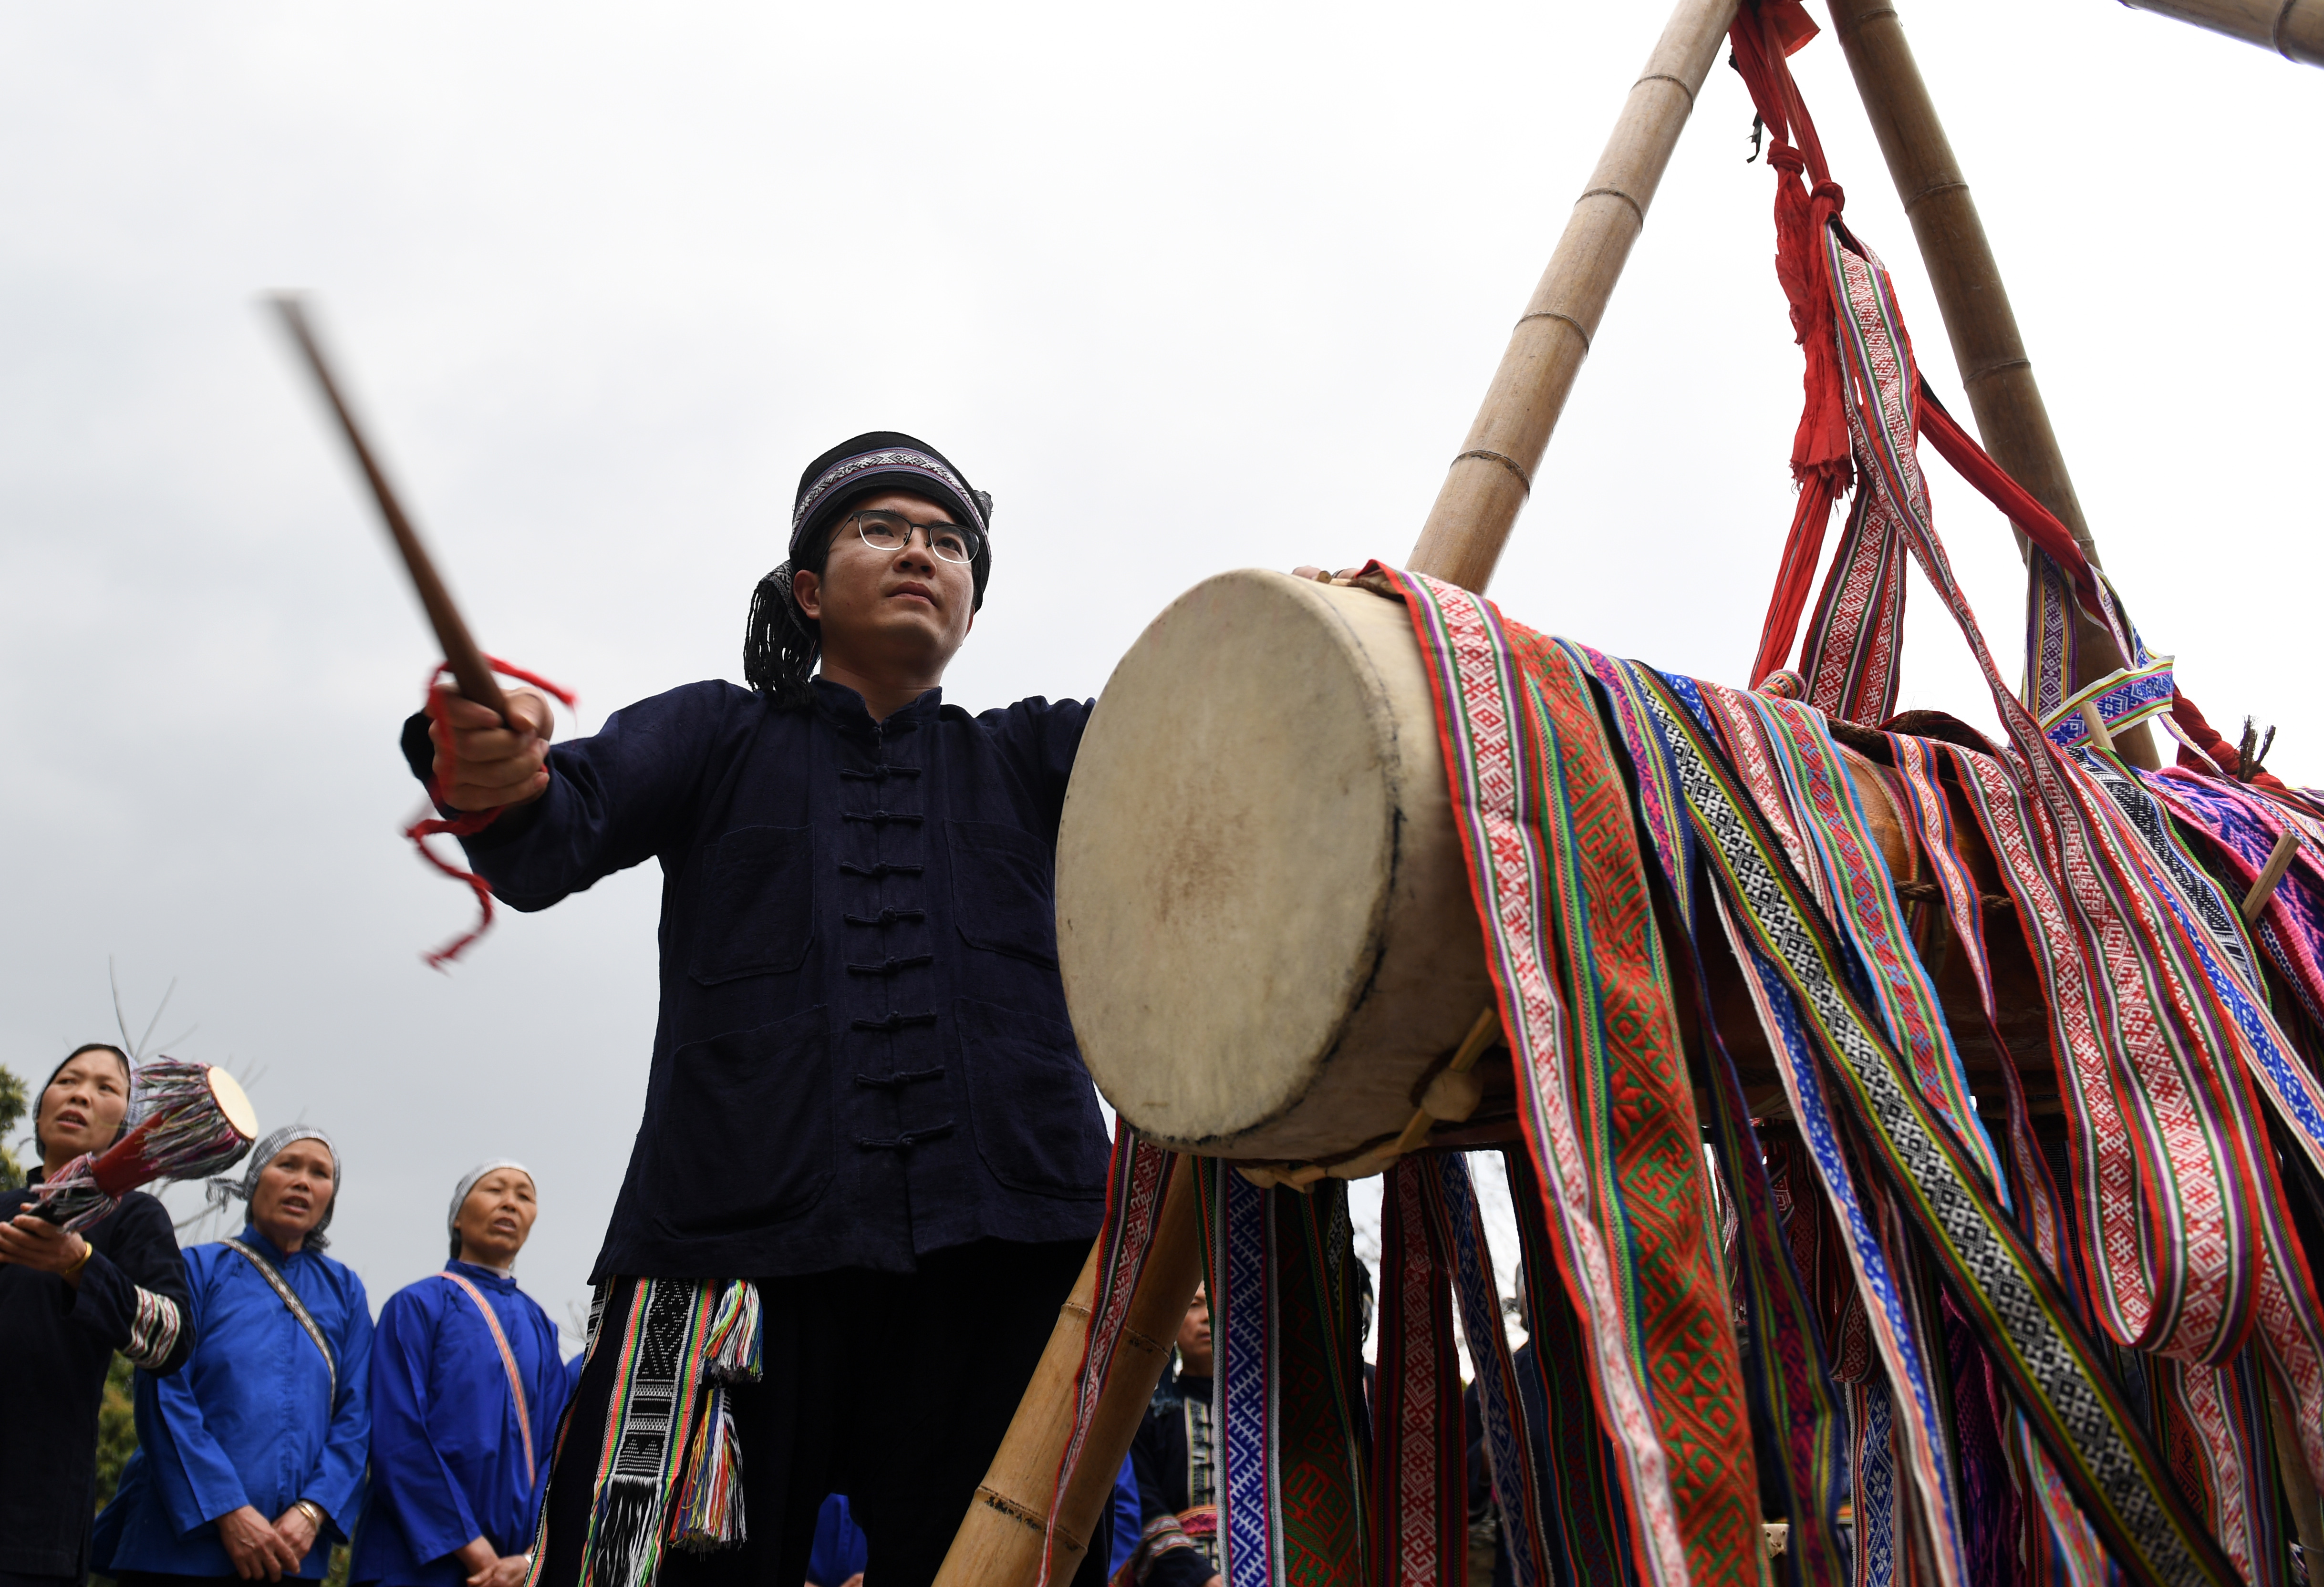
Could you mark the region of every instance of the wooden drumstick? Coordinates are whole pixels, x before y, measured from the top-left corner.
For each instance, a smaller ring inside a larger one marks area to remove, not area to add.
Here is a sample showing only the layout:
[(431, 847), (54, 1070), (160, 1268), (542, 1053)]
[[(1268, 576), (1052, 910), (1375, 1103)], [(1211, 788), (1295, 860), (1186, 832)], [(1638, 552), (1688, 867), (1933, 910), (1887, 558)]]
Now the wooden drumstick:
[(303, 299), (295, 294), (277, 294), (271, 299), (291, 338), (303, 354), (324, 397), (338, 420), (356, 462), (366, 479), (440, 645), (446, 663), (463, 696), (488, 707), (507, 720), (506, 703), (491, 666), (471, 636), (464, 619), (350, 410), (307, 316)]

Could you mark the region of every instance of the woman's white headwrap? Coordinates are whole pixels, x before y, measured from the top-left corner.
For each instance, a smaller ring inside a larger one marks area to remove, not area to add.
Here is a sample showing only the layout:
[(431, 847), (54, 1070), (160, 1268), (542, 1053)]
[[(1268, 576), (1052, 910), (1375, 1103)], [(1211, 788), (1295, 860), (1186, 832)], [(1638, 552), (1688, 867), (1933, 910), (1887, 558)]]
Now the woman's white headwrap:
[(451, 1260), (459, 1260), (460, 1237), (456, 1225), (457, 1217), (467, 1197), (480, 1180), (489, 1174), (503, 1169), (512, 1169), (523, 1173), (537, 1185), (537, 1179), (527, 1166), (513, 1160), (492, 1160), (472, 1168), (459, 1180), (450, 1203), (447, 1217), (447, 1232), (451, 1243)]

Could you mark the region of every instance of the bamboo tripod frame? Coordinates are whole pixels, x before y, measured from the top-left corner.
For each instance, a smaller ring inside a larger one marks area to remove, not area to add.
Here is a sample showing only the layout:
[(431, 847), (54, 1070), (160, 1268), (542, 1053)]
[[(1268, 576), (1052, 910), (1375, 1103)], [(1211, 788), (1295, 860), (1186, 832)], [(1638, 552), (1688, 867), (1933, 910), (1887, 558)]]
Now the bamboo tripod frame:
[[(1679, 0), (1529, 300), (1406, 565), (1478, 592), (1488, 585), (1677, 141), (1737, 12), (1737, 0)], [(1078, 1564), (1202, 1275), (1201, 1232), (1191, 1173), (1182, 1165), (1169, 1190), (1145, 1272), (1131, 1300), (1128, 1328), (1065, 1494), (1056, 1484), (1071, 1425), (1100, 1254), (1094, 1247), (1002, 1444), (936, 1578), (937, 1587), (1034, 1587), (1053, 1525), (1058, 1546), (1047, 1580), (1063, 1587)], [(1830, 0), (1840, 38), (1929, 268), (1981, 436), (1992, 455), (2070, 527), (2094, 565), (2098, 562), (1982, 226), (1887, 0)], [(2245, 31), (2248, 17), (2278, 0), (2126, 0), (2275, 46), (2290, 59), (2324, 61), (2324, 0), (2284, 0), (2261, 32)], [(2153, 740), (2144, 725), (2117, 738), (2126, 759), (2155, 766)], [(2080, 650), (2093, 664), (2116, 652), (2110, 634), (2092, 629)]]
[(1611, 134), (1531, 299), (1513, 329), (1507, 350), (1406, 565), (1474, 592), (1484, 590), (1527, 497), (1538, 465), (1702, 85), (1719, 54), (1737, 9), (1735, 0), (1681, 0), (1628, 97)]
[(2296, 63), (2324, 67), (2324, 0), (2120, 0), (2126, 7), (2151, 11), (2265, 48)]
[[(1885, 0), (1829, 0), (1836, 32), (1929, 274), (1980, 439), (1993, 458), (2067, 526), (2093, 567), (2102, 565), (2043, 399), (1989, 241), (1893, 5)], [(2077, 688), (2127, 664), (2110, 633), (2077, 607)], [(2150, 770), (2160, 766), (2152, 730), (2142, 723), (2116, 736), (2124, 758)]]
[(1193, 1164), (1180, 1162), (1166, 1194), (1146, 1268), (1131, 1299), (1122, 1336), (1070, 1485), (1061, 1497), (1056, 1485), (1072, 1425), (1103, 1242), (1094, 1244), (1000, 1448), (937, 1573), (936, 1587), (1030, 1587), (1039, 1577), (1052, 1518), (1057, 1543), (1048, 1581), (1065, 1587), (1078, 1568), (1203, 1276), (1202, 1236)]
[[(1480, 592), (1483, 590), (1526, 494), (1508, 471), (1531, 478), (1659, 181), (1735, 13), (1737, 0), (1680, 0), (1622, 113), (1505, 356), (1471, 433), (1407, 565)], [(1097, 1252), (1066, 1304), (1030, 1386), (936, 1578), (936, 1587), (1030, 1587), (1039, 1578), (1046, 1532), (1054, 1513), (1058, 1548), (1047, 1580), (1060, 1587), (1071, 1578), (1201, 1280), (1201, 1233), (1190, 1171), (1176, 1173), (1145, 1272), (1131, 1300), (1127, 1358), (1114, 1365), (1067, 1492), (1055, 1491), (1084, 1353)]]

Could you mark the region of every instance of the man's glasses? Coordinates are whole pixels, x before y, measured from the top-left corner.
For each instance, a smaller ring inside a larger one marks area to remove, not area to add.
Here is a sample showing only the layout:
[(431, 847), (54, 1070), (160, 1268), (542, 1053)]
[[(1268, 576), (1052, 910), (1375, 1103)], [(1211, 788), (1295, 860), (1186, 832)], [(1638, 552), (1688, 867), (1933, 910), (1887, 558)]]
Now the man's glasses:
[(941, 560), (964, 564), (972, 564), (982, 547), (982, 537), (973, 529), (945, 522), (917, 526), (896, 512), (864, 509), (849, 515), (865, 545), (876, 550), (891, 554), (908, 546), (916, 527), (923, 534), (932, 553)]

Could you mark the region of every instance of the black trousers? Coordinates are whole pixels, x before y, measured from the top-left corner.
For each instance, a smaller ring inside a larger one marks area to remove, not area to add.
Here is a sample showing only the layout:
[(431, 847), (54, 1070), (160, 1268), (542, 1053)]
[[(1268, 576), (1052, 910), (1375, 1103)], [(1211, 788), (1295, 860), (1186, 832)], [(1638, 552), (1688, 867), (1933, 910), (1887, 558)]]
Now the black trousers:
[[(1088, 1250), (1084, 1243), (1024, 1244), (989, 1241), (930, 1255), (909, 1275), (853, 1271), (759, 1280), (765, 1317), (765, 1376), (732, 1394), (742, 1472), (745, 1543), (710, 1555), (664, 1548), (657, 1587), (800, 1587), (818, 1510), (826, 1493), (844, 1493), (870, 1546), (865, 1587), (926, 1587), (934, 1577), (1000, 1445)], [(637, 1290), (635, 1279), (613, 1280), (593, 1352), (559, 1433), (546, 1502), (543, 1587), (577, 1587), (609, 1399), (618, 1367), (617, 1341)], [(1074, 1587), (1102, 1587), (1109, 1542), (1102, 1527)]]

